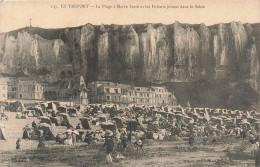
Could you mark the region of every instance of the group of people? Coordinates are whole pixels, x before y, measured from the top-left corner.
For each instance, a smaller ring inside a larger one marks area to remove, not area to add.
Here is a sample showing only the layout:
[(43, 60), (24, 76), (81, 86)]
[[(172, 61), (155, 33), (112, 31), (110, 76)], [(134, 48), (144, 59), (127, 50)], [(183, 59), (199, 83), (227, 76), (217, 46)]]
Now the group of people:
[[(45, 137), (44, 132), (43, 130), (39, 130), (37, 126), (36, 125), (36, 124), (33, 120), (32, 125), (33, 129), (34, 127), (34, 132), (36, 133), (38, 142), (37, 148), (41, 148), (45, 147)], [(23, 137), (22, 139), (28, 139), (29, 137), (28, 129), (26, 129), (30, 126), (28, 125), (27, 125), (24, 130)], [(22, 140), (20, 139), (19, 138), (16, 142), (16, 150), (20, 150), (21, 148), (21, 144), (20, 144)]]
[[(191, 148), (193, 147), (197, 137), (212, 139), (212, 141), (217, 141), (217, 136), (228, 135), (233, 135), (244, 140), (248, 138), (251, 143), (259, 146), (258, 138), (256, 134), (257, 129), (249, 124), (240, 124), (232, 120), (231, 114), (228, 114), (227, 110), (222, 113), (215, 113), (215, 110), (209, 109), (205, 109), (199, 110), (188, 108), (185, 109), (180, 106), (174, 107), (150, 107), (146, 106), (140, 107), (135, 107), (137, 106), (123, 108), (116, 106), (112, 107), (108, 107), (101, 105), (97, 105), (92, 107), (88, 107), (82, 114), (90, 120), (89, 122), (97, 125), (97, 122), (101, 123), (100, 116), (105, 114), (107, 117), (105, 121), (116, 125), (115, 118), (121, 118), (124, 126), (113, 130), (100, 129), (93, 131), (90, 130), (83, 132), (80, 123), (75, 127), (69, 127), (64, 134), (60, 134), (56, 136), (56, 141), (61, 144), (75, 145), (78, 142), (83, 142), (89, 145), (98, 142), (104, 142), (104, 147), (106, 147), (106, 157), (109, 162), (112, 162), (112, 158), (111, 154), (115, 148), (121, 148), (125, 152), (128, 146), (128, 143), (132, 143), (138, 150), (144, 152), (143, 143), (145, 139), (150, 139), (167, 140), (176, 137), (182, 138), (187, 136), (188, 142)], [(44, 140), (39, 137), (39, 143), (38, 147), (41, 147)], [(35, 123), (33, 123), (33, 127), (37, 130)], [(238, 116), (237, 118), (242, 118), (242, 116)], [(19, 141), (17, 141), (18, 145), (19, 148)], [(251, 116), (254, 117), (253, 112)]]

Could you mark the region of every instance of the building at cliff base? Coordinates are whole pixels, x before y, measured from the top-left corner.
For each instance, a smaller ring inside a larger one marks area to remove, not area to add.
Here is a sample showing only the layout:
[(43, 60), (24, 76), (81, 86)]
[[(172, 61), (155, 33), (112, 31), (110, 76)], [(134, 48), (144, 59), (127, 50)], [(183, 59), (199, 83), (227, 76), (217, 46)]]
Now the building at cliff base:
[(5, 78), (0, 78), (0, 101), (6, 101), (7, 99), (7, 91), (8, 87), (7, 82)]
[(43, 88), (40, 84), (35, 81), (19, 81), (17, 85), (17, 99), (24, 100), (44, 100), (43, 93)]
[(174, 95), (174, 93), (170, 92), (165, 88), (167, 87), (157, 87), (153, 86), (149, 87), (134, 87), (130, 85), (124, 84), (119, 84), (111, 82), (99, 81), (95, 81), (97, 82), (93, 82), (88, 85), (89, 93), (89, 97), (90, 103), (94, 103), (109, 104), (109, 103), (118, 104), (121, 106), (138, 105), (138, 106), (145, 105), (162, 106), (171, 105), (176, 105), (176, 99)]
[(88, 105), (88, 100), (87, 89), (83, 76), (76, 75), (73, 77), (67, 78), (61, 81), (59, 85), (58, 86), (58, 101), (71, 102), (72, 102), (76, 105)]

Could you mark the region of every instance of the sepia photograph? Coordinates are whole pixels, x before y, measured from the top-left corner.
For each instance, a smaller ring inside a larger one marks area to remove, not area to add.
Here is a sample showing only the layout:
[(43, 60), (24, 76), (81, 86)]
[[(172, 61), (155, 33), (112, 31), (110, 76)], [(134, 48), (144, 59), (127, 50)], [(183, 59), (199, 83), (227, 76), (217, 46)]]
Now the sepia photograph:
[(260, 0), (52, 0), (0, 0), (0, 167), (9, 167), (260, 167)]

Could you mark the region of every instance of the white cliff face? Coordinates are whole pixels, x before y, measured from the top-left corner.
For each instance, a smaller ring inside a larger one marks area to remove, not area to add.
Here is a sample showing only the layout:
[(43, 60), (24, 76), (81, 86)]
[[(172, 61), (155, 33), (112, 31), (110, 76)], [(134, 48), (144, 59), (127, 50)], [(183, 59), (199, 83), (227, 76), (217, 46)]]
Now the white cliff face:
[(140, 59), (139, 54), (139, 38), (136, 32), (132, 26), (128, 27), (122, 28), (123, 34), (122, 40), (123, 39), (120, 49), (121, 54), (122, 52), (122, 58), (124, 62), (123, 62), (125, 66), (126, 77), (129, 78), (133, 79), (136, 78), (137, 74), (140, 71), (137, 71), (136, 66), (139, 62)]
[[(214, 53), (212, 55), (211, 52), (211, 40), (212, 36), (209, 29), (208, 28), (205, 24), (201, 24), (200, 26), (199, 33), (200, 42), (201, 56), (200, 55), (201, 62), (201, 66), (203, 70), (202, 72), (203, 77), (207, 78), (211, 78), (212, 77), (213, 65), (214, 65), (213, 58), (217, 49), (216, 47), (214, 51), (213, 51)], [(216, 43), (217, 39), (216, 40), (214, 35), (213, 45)]]
[(175, 63), (177, 66), (174, 70), (175, 77), (173, 78), (176, 80), (189, 80), (193, 78), (200, 77), (201, 73), (200, 65), (199, 54), (198, 55), (200, 48), (199, 49), (200, 40), (198, 34), (193, 28), (189, 28), (185, 29), (180, 25), (181, 24), (177, 22), (175, 23), (174, 24), (174, 37)]
[(34, 38), (32, 44), (31, 50), (31, 54), (35, 59), (35, 65), (37, 70), (39, 67), (39, 63), (38, 65), (39, 61), (38, 63), (39, 55), (38, 42), (36, 38)]
[(143, 55), (144, 69), (144, 75), (145, 75), (147, 80), (154, 78), (155, 73), (154, 72), (158, 69), (158, 65), (159, 61), (156, 59), (160, 58), (156, 55), (157, 48), (156, 45), (157, 33), (155, 29), (150, 25), (152, 24), (148, 24), (145, 29), (145, 32), (142, 33), (140, 37), (140, 41), (141, 53)]
[[(59, 79), (56, 74), (57, 70), (57, 64), (59, 64), (57, 57), (60, 57), (59, 53), (64, 53), (65, 48), (64, 47), (64, 43), (60, 40), (48, 40), (41, 37), (37, 34), (33, 35), (25, 31), (20, 31), (22, 32), (18, 32), (16, 37), (7, 35), (1, 37), (1, 48), (0, 52), (1, 58), (0, 67), (2, 72), (12, 75), (23, 72), (26, 75), (33, 75), (37, 74), (37, 70), (46, 69), (51, 72), (50, 80), (54, 81)], [(64, 58), (65, 60), (68, 58)]]
[(90, 60), (94, 58), (94, 47), (93, 47), (95, 36), (94, 27), (90, 24), (86, 24), (88, 25), (83, 26), (81, 30), (81, 34), (80, 45), (81, 54), (82, 64), (83, 74), (87, 74), (88, 71), (93, 69), (92, 68), (92, 67), (88, 65), (88, 59)]
[(87, 78), (91, 80), (108, 80), (124, 82), (135, 80), (145, 81), (159, 83), (173, 81), (188, 82), (201, 79), (229, 79), (231, 76), (238, 77), (233, 80), (256, 82), (259, 86), (259, 70), (260, 34), (255, 26), (233, 22), (229, 24), (219, 24), (208, 27), (204, 24), (196, 25), (182, 24), (177, 22), (170, 25), (155, 24), (135, 25), (107, 25), (95, 26), (88, 24), (81, 27), (61, 29), (55, 34), (56, 30), (50, 31), (55, 37), (42, 33), (42, 30), (29, 32), (29, 29), (19, 30), (16, 34), (12, 32), (0, 35), (0, 68), (3, 73), (14, 74), (22, 71), (28, 75), (39, 75), (38, 72), (45, 68), (50, 72), (49, 76), (55, 76), (50, 80), (59, 79), (56, 74), (61, 66), (69, 64), (72, 65), (72, 70), (76, 73), (80, 72)]
[(9, 36), (7, 35), (4, 41), (5, 45), (3, 53), (2, 61), (1, 63), (3, 70), (7, 73), (14, 73), (17, 69), (16, 64), (20, 64), (19, 63), (21, 59), (19, 57), (15, 58), (15, 55), (18, 51), (19, 53), (19, 47), (16, 40), (13, 36)]
[(228, 57), (229, 55), (228, 53), (229, 45), (228, 32), (225, 25), (221, 23), (219, 26), (218, 30), (218, 34), (220, 46), (219, 49), (220, 47), (220, 53), (218, 60), (219, 58), (219, 64), (216, 65), (224, 66), (228, 66), (229, 65), (229, 61)]
[(105, 28), (104, 25), (101, 25), (100, 29), (101, 33), (98, 38), (98, 44), (97, 42), (98, 52), (98, 63), (99, 75), (98, 75), (100, 78), (101, 79), (109, 80), (110, 76), (109, 75), (109, 48), (108, 33)]
[(141, 39), (142, 47), (143, 45), (144, 66), (145, 68), (150, 69), (156, 68), (157, 63), (156, 65), (155, 63), (159, 61), (155, 61), (156, 57), (156, 41), (157, 37), (156, 30), (150, 25), (152, 24), (148, 24), (148, 26), (146, 28), (146, 32), (142, 33)]

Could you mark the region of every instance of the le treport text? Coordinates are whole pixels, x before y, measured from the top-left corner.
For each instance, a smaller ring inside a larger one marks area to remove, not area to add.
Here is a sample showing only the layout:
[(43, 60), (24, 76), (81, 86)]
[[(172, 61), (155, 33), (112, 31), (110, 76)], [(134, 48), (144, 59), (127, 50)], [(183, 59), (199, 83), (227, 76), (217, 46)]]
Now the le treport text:
[[(186, 8), (205, 8), (205, 6), (203, 5), (118, 5), (120, 4), (114, 5), (106, 5), (102, 4), (100, 5), (82, 4), (62, 4), (61, 3), (60, 8), (88, 8), (107, 9), (111, 9), (115, 8), (120, 9), (137, 9), (141, 8), (140, 9), (144, 8), (149, 9), (149, 8), (154, 9), (169, 9), (174, 8), (176, 9), (181, 8), (179, 9)], [(57, 5), (53, 5), (52, 8), (59, 8), (59, 6)]]

